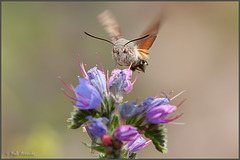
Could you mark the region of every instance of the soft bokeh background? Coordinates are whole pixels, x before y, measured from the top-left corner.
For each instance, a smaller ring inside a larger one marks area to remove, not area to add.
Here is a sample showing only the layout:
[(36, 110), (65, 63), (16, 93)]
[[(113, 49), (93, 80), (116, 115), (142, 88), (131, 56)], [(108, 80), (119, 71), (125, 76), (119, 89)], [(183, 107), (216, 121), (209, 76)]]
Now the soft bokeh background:
[(68, 130), (66, 120), (73, 108), (70, 101), (59, 89), (65, 86), (57, 79), (60, 74), (67, 83), (78, 85), (77, 78), (80, 73), (77, 61), (78, 54), (82, 62), (86, 63), (88, 68), (95, 66), (98, 62), (95, 53), (97, 52), (105, 68), (113, 69), (115, 64), (111, 57), (112, 46), (102, 41), (96, 40), (84, 35), (83, 30), (95, 35), (109, 39), (107, 34), (97, 20), (96, 16), (106, 9), (110, 9), (116, 16), (120, 24), (123, 36), (128, 39), (137, 38), (159, 13), (163, 10), (167, 18), (160, 29), (158, 37), (150, 50), (149, 64), (145, 74), (140, 74), (133, 90), (125, 99), (131, 101), (135, 99), (139, 102), (149, 96), (159, 95), (160, 91), (167, 93), (174, 89), (172, 96), (185, 89), (185, 93), (171, 103), (177, 105), (182, 99), (188, 98), (175, 114), (184, 113), (184, 115), (175, 122), (184, 122), (184, 125), (167, 125), (168, 133), (168, 154), (164, 156), (156, 150), (152, 144), (137, 153), (139, 158), (237, 158), (239, 148), (238, 125), (238, 45), (239, 41), (238, 36), (238, 2), (105, 2), (2, 2), (2, 107), (2, 157), (9, 158), (9, 152), (35, 153), (32, 157), (27, 155), (23, 158), (98, 158), (89, 153), (89, 149), (84, 146), (81, 141), (90, 143), (88, 136), (80, 130)]

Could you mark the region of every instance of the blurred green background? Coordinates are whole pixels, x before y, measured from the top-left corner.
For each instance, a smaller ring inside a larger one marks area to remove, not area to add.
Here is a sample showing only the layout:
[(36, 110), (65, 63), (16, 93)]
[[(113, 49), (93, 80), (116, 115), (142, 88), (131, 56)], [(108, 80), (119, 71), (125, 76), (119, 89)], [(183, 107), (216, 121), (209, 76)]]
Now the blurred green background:
[(98, 53), (105, 69), (113, 69), (115, 63), (112, 59), (111, 54), (112, 46), (108, 43), (90, 38), (82, 32), (86, 31), (100, 37), (109, 39), (107, 34), (97, 20), (96, 16), (106, 9), (112, 10), (119, 22), (123, 36), (127, 39), (137, 38), (162, 10), (167, 17), (160, 29), (158, 37), (150, 50), (149, 64), (145, 74), (140, 74), (133, 90), (125, 99), (131, 101), (135, 99), (139, 102), (147, 97), (159, 95), (160, 91), (167, 93), (174, 89), (174, 95), (185, 89), (185, 93), (170, 103), (176, 105), (183, 99), (187, 97), (187, 101), (173, 114), (185, 113), (176, 122), (186, 123), (182, 125), (170, 124), (166, 126), (168, 130), (168, 147), (169, 151), (167, 155), (163, 155), (156, 150), (152, 144), (137, 153), (139, 158), (238, 158), (238, 152), (238, 87), (238, 45), (239, 41), (238, 22), (238, 2), (8, 2), (1, 2), (2, 8), (2, 91), (2, 158), (22, 158), (19, 156), (11, 156), (9, 152), (17, 152), (34, 153), (34, 156), (23, 156), (23, 158), (97, 158), (96, 155), (92, 155), (82, 142), (90, 143), (90, 139), (81, 129), (73, 130), (68, 130), (66, 121), (73, 109), (71, 102), (60, 90), (65, 87), (58, 79), (59, 74), (69, 84), (78, 85), (77, 78), (80, 73), (77, 60), (77, 55), (90, 68), (98, 64), (95, 54)]

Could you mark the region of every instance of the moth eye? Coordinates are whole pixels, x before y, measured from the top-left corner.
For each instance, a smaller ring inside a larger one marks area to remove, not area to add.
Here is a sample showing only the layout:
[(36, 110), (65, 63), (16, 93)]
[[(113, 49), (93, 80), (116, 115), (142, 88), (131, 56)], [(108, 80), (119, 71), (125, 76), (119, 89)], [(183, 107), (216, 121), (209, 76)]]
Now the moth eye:
[(118, 50), (114, 49), (111, 51), (116, 54), (119, 54)]
[(125, 48), (123, 52), (126, 53), (129, 51)]
[(143, 60), (139, 62), (141, 63), (139, 64), (144, 65), (148, 65), (148, 62), (145, 60)]

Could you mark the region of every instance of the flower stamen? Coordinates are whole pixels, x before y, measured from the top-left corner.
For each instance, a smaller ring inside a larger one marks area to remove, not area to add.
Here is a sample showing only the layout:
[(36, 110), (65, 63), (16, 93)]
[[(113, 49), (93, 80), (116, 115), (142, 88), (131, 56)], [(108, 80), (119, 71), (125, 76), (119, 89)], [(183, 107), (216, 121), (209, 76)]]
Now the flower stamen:
[(169, 95), (166, 95), (164, 92), (160, 91), (161, 95), (162, 93), (167, 99)]
[(185, 100), (186, 102), (186, 99), (185, 99), (179, 103), (176, 107), (178, 108)]
[(98, 60), (103, 73), (104, 74), (105, 74), (104, 71), (103, 66), (97, 53), (96, 54)]
[(152, 140), (148, 139), (147, 139), (144, 146), (141, 148), (144, 148), (150, 144), (151, 144)]
[(66, 92), (65, 92), (63, 88), (61, 89), (66, 96), (75, 101), (77, 101), (83, 103), (81, 101), (75, 98), (74, 98), (71, 96)]
[[(77, 103), (72, 102), (73, 105), (77, 107), (82, 107), (82, 106), (75, 104)], [(82, 102), (80, 102), (84, 105), (86, 105), (86, 103)]]
[(62, 81), (65, 86), (72, 91), (75, 92), (75, 90), (66, 83), (61, 77), (62, 76), (57, 77)]
[(167, 96), (167, 97), (171, 96), (169, 95), (172, 94), (174, 91), (172, 90)]
[(177, 119), (183, 115), (183, 113), (179, 114), (181, 115), (178, 115), (175, 117), (171, 119), (167, 119), (167, 123), (173, 121)]
[(133, 63), (131, 61), (131, 64), (130, 64), (128, 69), (129, 71)]
[(171, 101), (177, 97), (179, 96), (187, 90), (184, 90), (182, 91), (181, 92), (170, 99)]
[[(86, 71), (86, 63), (84, 66), (83, 63), (81, 64), (82, 66), (84, 74), (85, 72), (86, 77), (88, 77), (88, 75)], [(84, 78), (85, 78), (85, 77), (84, 76)]]
[(107, 82), (109, 79), (109, 70), (107, 68)]
[(134, 85), (137, 79), (140, 72), (139, 70), (133, 82), (132, 81), (132, 85)]
[(86, 77), (86, 74), (84, 74), (83, 69), (81, 66), (81, 64), (79, 56), (78, 57), (78, 64), (81, 72), (84, 78)]

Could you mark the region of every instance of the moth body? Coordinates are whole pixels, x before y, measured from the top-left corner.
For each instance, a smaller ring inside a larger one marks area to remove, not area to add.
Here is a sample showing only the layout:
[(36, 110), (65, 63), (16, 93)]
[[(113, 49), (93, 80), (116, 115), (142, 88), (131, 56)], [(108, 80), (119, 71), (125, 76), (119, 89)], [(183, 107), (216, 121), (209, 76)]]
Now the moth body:
[(117, 61), (118, 64), (122, 66), (128, 66), (132, 63), (133, 63), (138, 60), (138, 56), (139, 54), (136, 47), (133, 42), (128, 43), (127, 45), (123, 45), (125, 44), (130, 41), (123, 38), (120, 38), (120, 39), (116, 41), (115, 46), (114, 44), (112, 55), (115, 61)]
[(100, 22), (103, 26), (106, 31), (109, 35), (111, 39), (111, 41), (91, 35), (90, 34), (85, 32), (85, 34), (94, 38), (106, 41), (112, 44), (113, 45), (112, 56), (116, 63), (122, 66), (130, 66), (131, 64), (131, 70), (136, 70), (136, 69), (144, 72), (145, 70), (145, 66), (149, 64), (147, 63), (146, 59), (148, 58), (149, 50), (155, 40), (156, 39), (160, 23), (159, 19), (155, 21), (150, 25), (140, 38), (129, 40), (122, 38), (119, 25), (117, 21), (113, 15), (110, 11), (106, 10), (97, 16)]

